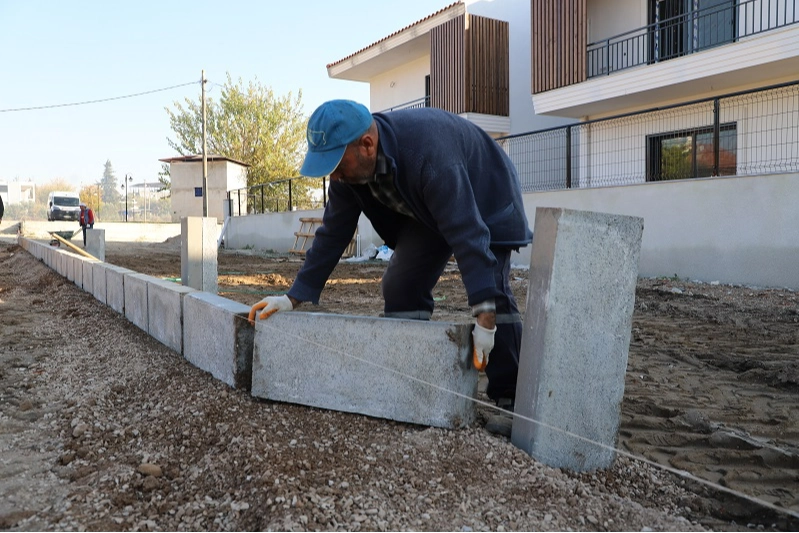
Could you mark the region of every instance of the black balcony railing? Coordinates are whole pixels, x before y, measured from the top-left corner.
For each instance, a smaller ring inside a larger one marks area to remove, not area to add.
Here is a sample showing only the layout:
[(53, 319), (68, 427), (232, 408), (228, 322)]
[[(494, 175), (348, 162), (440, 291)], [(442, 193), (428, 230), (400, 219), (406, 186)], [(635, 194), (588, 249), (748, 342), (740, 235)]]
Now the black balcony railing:
[(393, 111), (401, 109), (420, 108), (426, 107), (430, 107), (430, 97), (426, 96), (418, 99), (403, 103), (397, 105), (380, 111), (381, 113)]
[[(653, 24), (589, 44), (587, 48), (587, 74), (589, 78), (608, 74), (633, 67), (676, 58), (739, 40), (739, 39), (799, 22), (799, 8), (794, 0), (729, 0), (701, 9), (691, 10), (675, 15), (668, 10), (672, 2), (658, 2)], [(677, 7), (685, 5), (684, 1), (678, 2)]]

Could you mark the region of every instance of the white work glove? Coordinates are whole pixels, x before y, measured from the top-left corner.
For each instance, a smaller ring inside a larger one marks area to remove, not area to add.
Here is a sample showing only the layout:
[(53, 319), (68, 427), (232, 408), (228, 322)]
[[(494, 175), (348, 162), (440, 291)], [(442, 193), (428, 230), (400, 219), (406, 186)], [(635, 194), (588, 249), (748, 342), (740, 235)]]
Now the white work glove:
[(489, 355), (494, 345), (494, 336), (497, 329), (496, 326), (492, 329), (488, 329), (481, 326), (476, 322), (472, 333), (474, 349), (473, 354), (473, 364), (478, 371), (484, 370), (488, 363)]
[(287, 295), (283, 295), (281, 296), (271, 296), (263, 299), (252, 307), (249, 316), (250, 323), (254, 325), (254, 318), (257, 312), (258, 311), (262, 311), (258, 317), (263, 320), (280, 311), (292, 311), (294, 307), (291, 301)]

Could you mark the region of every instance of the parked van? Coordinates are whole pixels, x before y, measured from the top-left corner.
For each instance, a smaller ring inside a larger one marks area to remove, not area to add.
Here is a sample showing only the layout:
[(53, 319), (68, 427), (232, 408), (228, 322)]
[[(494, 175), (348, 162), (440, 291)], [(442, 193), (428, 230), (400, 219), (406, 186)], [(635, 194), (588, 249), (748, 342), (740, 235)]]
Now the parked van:
[(48, 221), (59, 220), (78, 220), (80, 213), (80, 203), (79, 194), (72, 192), (54, 191), (49, 194), (48, 200), (47, 215)]

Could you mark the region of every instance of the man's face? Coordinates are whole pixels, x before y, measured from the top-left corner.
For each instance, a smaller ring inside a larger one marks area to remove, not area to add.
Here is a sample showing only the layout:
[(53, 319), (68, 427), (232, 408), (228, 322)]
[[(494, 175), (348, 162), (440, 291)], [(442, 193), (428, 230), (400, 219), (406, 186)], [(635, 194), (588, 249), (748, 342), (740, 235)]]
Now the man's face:
[(365, 184), (372, 181), (374, 175), (376, 163), (376, 154), (370, 156), (368, 148), (360, 144), (350, 144), (346, 149), (343, 157), (336, 169), (330, 175), (331, 181), (340, 181), (344, 183), (354, 185), (361, 184)]

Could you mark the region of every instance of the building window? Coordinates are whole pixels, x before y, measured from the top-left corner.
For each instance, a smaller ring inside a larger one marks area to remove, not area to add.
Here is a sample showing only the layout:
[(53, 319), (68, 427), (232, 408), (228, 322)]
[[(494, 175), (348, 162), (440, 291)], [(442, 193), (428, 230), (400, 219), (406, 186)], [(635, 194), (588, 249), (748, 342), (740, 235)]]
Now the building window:
[(424, 107), (430, 107), (431, 88), (430, 83), (430, 76), (429, 74), (425, 76), (425, 98)]
[(736, 0), (650, 0), (649, 9), (650, 24), (653, 29), (650, 35), (650, 53), (652, 61), (663, 61), (734, 41), (736, 37)]
[(203, 197), (203, 188), (201, 187), (195, 187), (194, 189), (194, 193), (195, 197)]
[(647, 136), (647, 181), (656, 181), (708, 177), (716, 175), (735, 175), (737, 171), (737, 132), (736, 123), (728, 123), (720, 125), (719, 142), (718, 173), (714, 172), (715, 155), (713, 140), (714, 136), (713, 127), (680, 131)]

